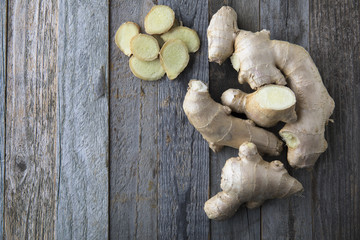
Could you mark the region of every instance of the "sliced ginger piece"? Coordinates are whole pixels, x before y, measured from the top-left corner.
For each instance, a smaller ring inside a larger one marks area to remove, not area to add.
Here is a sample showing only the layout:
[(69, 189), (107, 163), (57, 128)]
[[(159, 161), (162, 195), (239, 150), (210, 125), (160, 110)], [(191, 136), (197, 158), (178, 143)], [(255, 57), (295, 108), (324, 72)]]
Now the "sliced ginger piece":
[(187, 65), (189, 61), (189, 55), (188, 50), (185, 44), (185, 43), (178, 39), (173, 39), (166, 42), (161, 49), (160, 54), (160, 60), (163, 67), (169, 79), (172, 80), (176, 78), (185, 68)]
[(145, 61), (150, 61), (155, 60), (158, 56), (160, 50), (158, 42), (154, 37), (146, 34), (139, 34), (137, 35), (131, 39), (130, 46), (131, 51), (134, 56), (140, 60)]
[(229, 89), (223, 93), (221, 99), (223, 104), (231, 108), (232, 111), (239, 113), (245, 113), (249, 119), (253, 120), (258, 125), (264, 127), (271, 127), (276, 125), (280, 121), (288, 123), (293, 123), (298, 119), (295, 111), (296, 99), (295, 95), (290, 88), (279, 85), (267, 85), (262, 87), (261, 87), (256, 91), (250, 94), (249, 94), (237, 89)]
[(152, 61), (143, 61), (139, 59), (134, 56), (132, 56), (129, 61), (129, 65), (132, 72), (135, 76), (141, 79), (151, 81), (158, 80), (162, 78), (164, 76), (165, 72), (161, 64), (159, 59), (156, 59)]
[(130, 43), (131, 39), (140, 33), (140, 29), (139, 25), (133, 22), (124, 22), (119, 28), (116, 33), (115, 38), (115, 42), (116, 44), (119, 48), (125, 55), (130, 56), (132, 53), (130, 47)]
[(161, 34), (166, 32), (173, 26), (175, 19), (175, 14), (173, 10), (169, 7), (164, 5), (157, 5), (153, 7), (152, 8), (146, 16), (144, 21), (145, 31), (146, 33), (151, 34)]
[(178, 26), (178, 27), (173, 28), (168, 32), (165, 33), (161, 35), (161, 38), (165, 41), (167, 41), (171, 39), (179, 39), (183, 41), (186, 45), (189, 51), (189, 52), (193, 53), (197, 51), (199, 49), (200, 45), (200, 40), (198, 35), (196, 31), (190, 28), (182, 26)]

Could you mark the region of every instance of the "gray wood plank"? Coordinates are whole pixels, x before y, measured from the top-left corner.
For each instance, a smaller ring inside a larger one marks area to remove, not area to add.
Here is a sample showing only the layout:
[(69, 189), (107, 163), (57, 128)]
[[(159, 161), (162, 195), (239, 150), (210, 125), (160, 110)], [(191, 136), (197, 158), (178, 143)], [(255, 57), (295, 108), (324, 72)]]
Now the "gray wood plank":
[(7, 1), (0, 1), (0, 42), (1, 40), (0, 47), (0, 239), (3, 239), (3, 223), (4, 201), (4, 186), (5, 170), (4, 166), (5, 160), (5, 100), (6, 78), (6, 49), (7, 35), (6, 37), (7, 29)]
[(312, 229), (313, 239), (358, 239), (360, 235), (360, 193), (359, 189), (360, 183), (360, 153), (359, 149), (360, 143), (360, 110), (358, 100), (360, 96), (360, 5), (359, 1), (322, 1), (316, 0), (311, 2), (310, 9), (310, 52), (322, 76), (324, 83), (335, 102), (335, 110), (333, 116), (334, 124), (329, 124), (326, 132), (329, 148), (323, 155), (318, 164), (314, 168), (312, 194), (313, 228)]
[[(287, 199), (275, 200), (268, 201), (262, 206), (261, 210), (262, 228), (261, 235), (262, 239), (311, 239), (312, 223), (312, 215), (311, 210), (312, 194), (311, 172), (304, 170), (292, 170), (287, 163), (287, 152), (286, 150), (277, 158), (285, 164), (290, 173), (304, 185), (304, 192), (301, 198), (294, 196)], [(270, 1), (260, 0), (260, 28), (270, 30), (272, 39), (282, 40), (303, 46), (304, 48), (309, 49), (309, 5), (308, 0), (297, 1), (283, 0), (276, 0)], [(277, 133), (282, 128), (283, 124), (271, 129)]]
[(58, 37), (58, 122), (57, 153), (58, 187), (56, 233), (57, 239), (108, 239), (108, 162), (109, 158), (108, 149), (109, 145), (108, 122), (109, 117), (108, 102), (108, 16), (109, 10), (107, 2), (99, 0), (93, 1), (59, 0)]
[[(259, 239), (260, 237), (261, 220), (260, 215), (260, 208), (249, 210), (242, 206), (235, 215), (234, 217), (224, 221), (211, 221), (211, 239), (235, 239), (241, 237), (241, 239)], [(216, 101), (220, 102), (220, 98), (223, 92), (230, 88), (234, 88), (241, 89), (246, 92), (250, 92), (251, 90), (249, 86), (239, 84), (237, 80), (237, 72), (233, 69), (229, 59), (220, 66), (215, 63), (210, 63), (210, 91), (211, 95)], [(209, 2), (210, 10), (209, 8), (210, 18), (219, 9), (224, 5), (229, 5), (238, 13), (238, 27), (246, 30), (257, 31), (259, 24), (259, 1), (228, 1), (210, 0)], [(211, 188), (210, 195), (212, 196), (220, 191), (221, 171), (227, 159), (238, 155), (238, 150), (230, 148), (224, 148), (221, 152), (215, 153), (211, 152), (210, 156), (211, 162)], [(244, 119), (245, 115), (236, 115)]]
[(184, 25), (197, 31), (201, 41), (201, 47), (197, 53), (191, 54), (189, 64), (183, 73), (173, 81), (167, 79), (159, 82), (158, 105), (158, 129), (159, 173), (158, 177), (159, 185), (158, 206), (159, 210), (158, 217), (159, 239), (208, 239), (209, 233), (209, 222), (203, 209), (203, 205), (208, 198), (209, 184), (209, 148), (206, 142), (188, 121), (182, 109), (182, 104), (190, 79), (199, 79), (207, 82), (209, 74), (208, 65), (206, 32), (208, 20), (208, 2), (204, 0), (193, 1), (189, 0), (181, 1), (172, 1), (158, 1), (158, 4), (164, 4), (170, 6), (175, 12), (177, 20), (182, 21)]
[(9, 1), (8, 12), (7, 65), (6, 106), (6, 152), (5, 165), (6, 171), (5, 182), (4, 239), (54, 239), (56, 207), (55, 202), (57, 190), (56, 181), (56, 115), (57, 79), (56, 75), (57, 51), (57, 1)]
[(153, 5), (153, 1), (145, 0), (122, 2), (124, 1), (111, 1), (110, 23), (110, 62), (111, 66), (110, 73), (110, 84), (111, 88), (110, 97), (110, 159), (110, 235), (111, 239), (158, 239), (158, 208), (157, 204), (158, 190), (158, 165), (157, 130), (158, 82), (149, 82), (138, 79), (132, 75), (128, 65), (129, 58), (118, 49), (114, 41), (115, 34), (119, 26), (126, 21), (132, 21), (138, 23), (143, 28), (144, 17)]

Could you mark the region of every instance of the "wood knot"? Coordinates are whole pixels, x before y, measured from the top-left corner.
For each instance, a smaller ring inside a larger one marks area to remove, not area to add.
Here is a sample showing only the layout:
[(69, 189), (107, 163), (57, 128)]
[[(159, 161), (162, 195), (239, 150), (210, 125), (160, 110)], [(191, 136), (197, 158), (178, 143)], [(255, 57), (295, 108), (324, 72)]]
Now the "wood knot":
[(16, 157), (16, 159), (15, 163), (17, 168), (22, 172), (23, 172), (27, 169), (27, 165), (23, 158), (24, 157)]

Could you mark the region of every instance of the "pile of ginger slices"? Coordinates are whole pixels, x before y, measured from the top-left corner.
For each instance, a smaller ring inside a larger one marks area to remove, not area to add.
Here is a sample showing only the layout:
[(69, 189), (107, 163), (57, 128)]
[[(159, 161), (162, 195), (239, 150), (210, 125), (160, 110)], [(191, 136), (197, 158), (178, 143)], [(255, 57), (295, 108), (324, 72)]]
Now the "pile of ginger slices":
[(115, 37), (115, 43), (124, 54), (130, 57), (129, 64), (132, 73), (138, 78), (145, 80), (152, 81), (161, 79), (166, 73), (167, 77), (171, 80), (175, 79), (187, 66), (190, 58), (189, 53), (195, 53), (200, 47), (200, 40), (198, 34), (193, 29), (183, 26), (176, 21), (174, 12), (170, 7), (163, 5), (154, 5), (144, 19), (144, 26), (146, 34), (140, 33), (140, 26), (133, 22), (126, 22), (121, 25), (117, 31)]

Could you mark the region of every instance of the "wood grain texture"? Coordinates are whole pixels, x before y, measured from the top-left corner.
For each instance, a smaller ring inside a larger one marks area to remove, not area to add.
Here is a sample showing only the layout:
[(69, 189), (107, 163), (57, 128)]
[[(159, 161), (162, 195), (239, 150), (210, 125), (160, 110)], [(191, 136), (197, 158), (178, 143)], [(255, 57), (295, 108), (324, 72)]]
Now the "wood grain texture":
[(197, 79), (208, 82), (209, 71), (208, 67), (206, 34), (208, 19), (208, 2), (204, 0), (193, 1), (189, 0), (182, 1), (158, 1), (158, 4), (164, 4), (169, 6), (173, 9), (178, 20), (182, 21), (184, 25), (197, 31), (202, 45), (197, 53), (191, 54), (189, 63), (184, 72), (180, 74), (178, 78), (173, 81), (166, 79), (158, 83), (159, 92), (158, 99), (158, 129), (159, 173), (158, 177), (159, 185), (158, 205), (159, 209), (158, 221), (159, 239), (208, 239), (209, 233), (209, 222), (203, 209), (204, 204), (208, 197), (209, 185), (209, 148), (206, 142), (189, 122), (183, 110), (182, 105), (190, 79)]
[(109, 140), (108, 127), (109, 112), (108, 107), (108, 15), (109, 11), (107, 2), (99, 0), (93, 1), (59, 0), (58, 43), (58, 66), (59, 72), (58, 79), (59, 83), (58, 100), (58, 149), (57, 153), (58, 183), (56, 230), (57, 239), (108, 239), (108, 162), (109, 158), (108, 149)]
[(6, 170), (5, 183), (5, 211), (4, 215), (5, 239), (53, 239), (55, 228), (55, 203), (57, 188), (55, 179), (56, 173), (56, 107), (57, 85), (56, 69), (57, 47), (57, 0), (50, 1), (9, 1), (8, 11), (8, 32), (6, 108), (6, 153), (5, 166)]
[(314, 169), (312, 187), (312, 204), (313, 224), (312, 231), (313, 239), (358, 239), (360, 235), (360, 190), (360, 153), (359, 149), (360, 143), (360, 110), (358, 101), (360, 94), (360, 7), (359, 1), (323, 1), (315, 0), (310, 3), (310, 53), (313, 57), (315, 63), (318, 67), (324, 83), (335, 102), (335, 110), (333, 116), (334, 124), (329, 124), (326, 132), (329, 148), (322, 156)]
[(4, 200), (4, 184), (5, 170), (4, 166), (5, 160), (5, 104), (6, 98), (5, 100), (6, 78), (6, 46), (7, 38), (6, 34), (7, 30), (7, 1), (0, 1), (0, 239), (3, 239), (3, 222)]
[[(287, 151), (285, 150), (277, 159), (281, 160), (286, 166), (291, 175), (292, 175), (303, 184), (304, 192), (301, 197), (293, 196), (286, 199), (267, 201), (261, 208), (262, 229), (261, 234), (262, 239), (272, 239), (275, 235), (277, 239), (311, 239), (311, 218), (312, 220), (311, 207), (312, 198), (311, 191), (312, 187), (311, 180), (312, 173), (304, 169), (294, 170), (287, 164)], [(308, 0), (297, 1), (283, 0), (271, 0), (273, 1), (260, 0), (260, 29), (266, 29), (271, 31), (271, 39), (281, 40), (300, 45), (308, 50), (309, 48), (309, 5)], [(276, 135), (283, 125), (283, 123), (278, 126), (271, 129)]]
[(138, 1), (111, 1), (110, 24), (110, 112), (110, 156), (111, 160), (110, 167), (110, 239), (158, 239), (158, 208), (157, 204), (158, 190), (158, 162), (157, 131), (158, 82), (149, 82), (138, 79), (131, 73), (128, 63), (129, 58), (120, 51), (114, 41), (115, 34), (120, 25), (128, 20), (138, 23), (144, 32), (143, 24), (144, 18), (153, 5), (152, 1), (136, 0)]
[[(241, 239), (260, 239), (261, 221), (260, 208), (249, 210), (245, 207), (242, 206), (237, 212), (234, 217), (224, 221), (211, 221), (211, 239), (235, 239), (241, 237)], [(249, 86), (239, 84), (237, 80), (237, 73), (233, 68), (228, 58), (221, 66), (216, 63), (210, 63), (210, 92), (215, 101), (220, 102), (220, 98), (223, 92), (230, 88), (241, 89), (246, 92), (250, 92), (251, 90)], [(209, 18), (211, 18), (214, 13), (224, 5), (229, 5), (238, 13), (238, 24), (239, 28), (254, 31), (258, 31), (259, 21), (259, 1), (228, 1), (210, 0), (209, 3), (210, 8), (209, 10), (210, 14)], [(225, 148), (218, 153), (211, 152), (210, 158), (211, 160), (211, 190), (210, 195), (212, 196), (220, 191), (221, 173), (227, 159), (238, 156), (238, 149)], [(236, 115), (243, 118), (247, 116), (238, 114), (240, 115)]]

